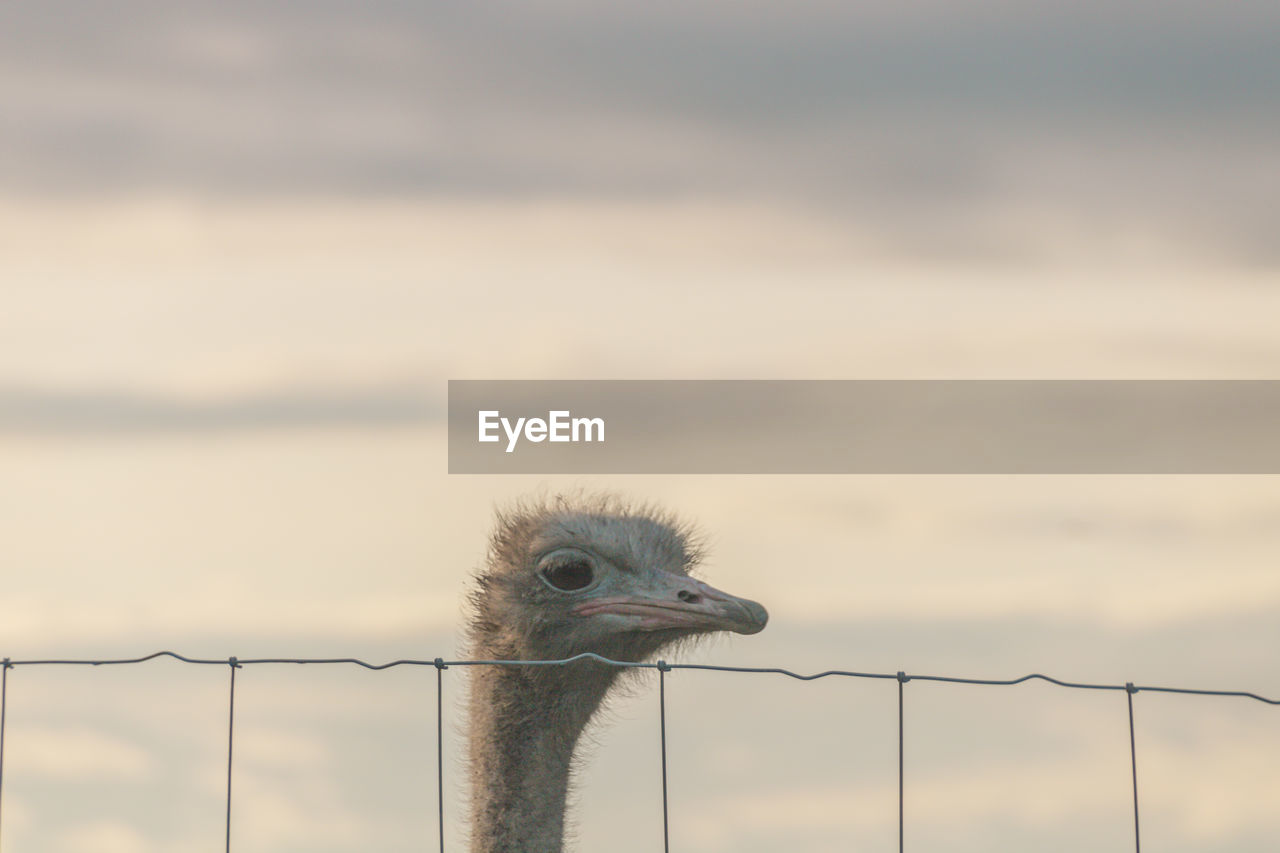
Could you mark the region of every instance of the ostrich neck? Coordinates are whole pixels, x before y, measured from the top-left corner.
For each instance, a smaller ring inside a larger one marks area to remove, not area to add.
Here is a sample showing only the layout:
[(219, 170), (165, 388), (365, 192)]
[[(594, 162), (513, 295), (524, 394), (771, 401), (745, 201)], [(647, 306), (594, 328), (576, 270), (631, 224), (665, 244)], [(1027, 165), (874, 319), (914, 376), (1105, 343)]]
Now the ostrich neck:
[[(616, 670), (587, 662), (561, 667), (475, 667), (470, 698), (470, 728), (472, 853), (560, 853), (563, 848), (565, 813), (575, 748), (582, 732), (616, 676)], [(476, 658), (519, 659), (508, 649), (476, 649)]]

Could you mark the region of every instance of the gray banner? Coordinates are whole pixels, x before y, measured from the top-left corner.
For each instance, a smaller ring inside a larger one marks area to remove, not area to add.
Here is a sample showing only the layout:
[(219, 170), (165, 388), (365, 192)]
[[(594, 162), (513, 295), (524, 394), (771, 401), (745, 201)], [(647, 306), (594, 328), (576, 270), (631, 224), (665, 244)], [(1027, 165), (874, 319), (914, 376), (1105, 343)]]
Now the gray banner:
[(933, 381), (455, 381), (449, 381), (449, 473), (626, 474), (851, 474), (862, 473), (945, 474), (1280, 474), (1280, 381), (1063, 381), (1059, 380)]

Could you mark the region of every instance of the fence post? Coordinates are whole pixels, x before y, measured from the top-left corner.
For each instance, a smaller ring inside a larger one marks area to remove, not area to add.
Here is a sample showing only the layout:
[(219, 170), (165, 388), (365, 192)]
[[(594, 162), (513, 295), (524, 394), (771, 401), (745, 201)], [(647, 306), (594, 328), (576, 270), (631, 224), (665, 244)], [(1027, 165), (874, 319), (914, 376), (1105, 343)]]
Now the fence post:
[(911, 679), (902, 671), (897, 671), (898, 689), (898, 796), (899, 812), (898, 817), (899, 853), (903, 853), (904, 849), (904, 700), (904, 684)]
[(443, 735), (442, 712), (442, 681), (443, 671), (447, 668), (442, 658), (436, 657), (433, 662), (437, 672), (437, 688), (436, 693), (437, 703), (437, 774), (439, 853), (445, 853), (443, 771)]
[(1136, 743), (1134, 723), (1133, 696), (1138, 690), (1132, 682), (1127, 682), (1125, 686), (1128, 707), (1129, 732), (1131, 752), (1131, 761), (1133, 792), (1135, 853), (1140, 853), (1140, 832), (1138, 786), (1136, 763)]
[[(7, 679), (8, 671), (11, 667), (10, 658), (5, 657), (0, 668), (0, 816), (2, 816), (3, 796), (4, 762), (5, 728), (5, 723), (7, 711)], [(3, 823), (0, 819), (0, 846), (2, 846), (3, 832)]]
[(228, 726), (227, 770), (226, 803), (225, 850), (230, 853), (231, 845), (232, 784), (233, 750), (233, 743), (235, 708), (235, 691), (236, 671), (240, 666), (236, 657), (232, 656), (228, 660), (230, 671), (230, 680)]
[(665, 716), (665, 674), (672, 667), (664, 661), (660, 660), (657, 664), (659, 675), (660, 745), (662, 781), (663, 831), (664, 853), (669, 853), (668, 775), (667, 770), (667, 750)]

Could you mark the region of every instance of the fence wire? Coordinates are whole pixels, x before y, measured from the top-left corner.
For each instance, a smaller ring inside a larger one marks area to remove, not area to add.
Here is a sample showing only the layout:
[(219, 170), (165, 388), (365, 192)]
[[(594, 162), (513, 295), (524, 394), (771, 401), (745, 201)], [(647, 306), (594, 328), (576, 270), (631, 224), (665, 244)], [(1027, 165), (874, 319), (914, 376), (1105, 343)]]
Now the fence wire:
[(904, 708), (905, 685), (911, 681), (990, 686), (1012, 686), (1037, 679), (1067, 689), (1119, 691), (1126, 692), (1133, 791), (1134, 843), (1136, 853), (1141, 852), (1136, 741), (1133, 696), (1140, 692), (1247, 698), (1276, 707), (1280, 701), (1250, 691), (1148, 686), (1071, 682), (1037, 673), (1011, 679), (983, 679), (898, 673), (878, 673), (843, 670), (828, 670), (808, 675), (777, 667), (745, 667), (704, 664), (617, 661), (590, 652), (559, 660), (488, 660), (400, 659), (377, 665), (354, 657), (332, 658), (194, 658), (166, 650), (139, 657), (116, 659), (45, 659), (15, 660), (5, 657), (0, 664), (0, 850), (3, 843), (3, 809), (4, 759), (9, 670), (22, 666), (109, 666), (138, 664), (165, 657), (193, 665), (228, 666), (230, 673), (228, 710), (225, 839), (226, 853), (232, 850), (232, 787), (233, 773), (236, 670), (245, 666), (275, 664), (316, 665), (348, 664), (379, 672), (398, 667), (433, 667), (436, 671), (437, 772), (439, 851), (445, 853), (443, 757), (443, 673), (448, 668), (472, 666), (563, 666), (587, 660), (619, 668), (656, 669), (659, 674), (659, 712), (664, 853), (670, 851), (666, 722), (666, 673), (675, 670), (691, 670), (783, 675), (803, 682), (832, 677), (890, 680), (897, 681), (898, 709), (898, 845), (900, 853), (905, 850)]

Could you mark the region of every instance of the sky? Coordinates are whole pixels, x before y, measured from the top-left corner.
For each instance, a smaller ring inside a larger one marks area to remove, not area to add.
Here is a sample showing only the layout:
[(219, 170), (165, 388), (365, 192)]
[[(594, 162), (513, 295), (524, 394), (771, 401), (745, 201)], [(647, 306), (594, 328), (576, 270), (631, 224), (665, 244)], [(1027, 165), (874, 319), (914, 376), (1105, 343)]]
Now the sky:
[[(693, 649), (690, 662), (1006, 678), (1036, 671), (1072, 680), (1280, 692), (1280, 482), (1273, 476), (466, 477), (446, 474), (445, 383), (450, 378), (1275, 378), (1280, 361), (1279, 15), (1271, 3), (800, 3), (398, 3), (141, 2), (84, 5), (55, 1), (0, 9), (0, 656), (134, 656), (165, 648), (201, 656), (359, 656), (374, 660), (462, 655), (463, 594), (482, 557), (494, 505), (537, 491), (605, 489), (670, 507), (709, 535), (708, 580), (769, 607), (767, 631)], [(222, 849), (227, 673), (156, 661), (126, 668), (9, 670), (1, 843), (26, 853), (142, 853)], [(668, 684), (673, 847), (690, 851), (891, 849), (896, 837), (896, 684), (675, 672)], [(418, 850), (435, 838), (434, 672), (254, 667), (238, 674), (235, 850)], [(1127, 849), (1133, 840), (1124, 694), (916, 684), (906, 685), (907, 845), (934, 850)], [(1144, 843), (1168, 851), (1270, 849), (1280, 788), (1276, 709), (1246, 699), (1135, 696)], [(578, 784), (576, 850), (652, 851), (661, 843), (655, 684), (645, 681), (617, 702)], [(446, 680), (446, 828), (451, 850), (465, 849), (462, 672)]]

